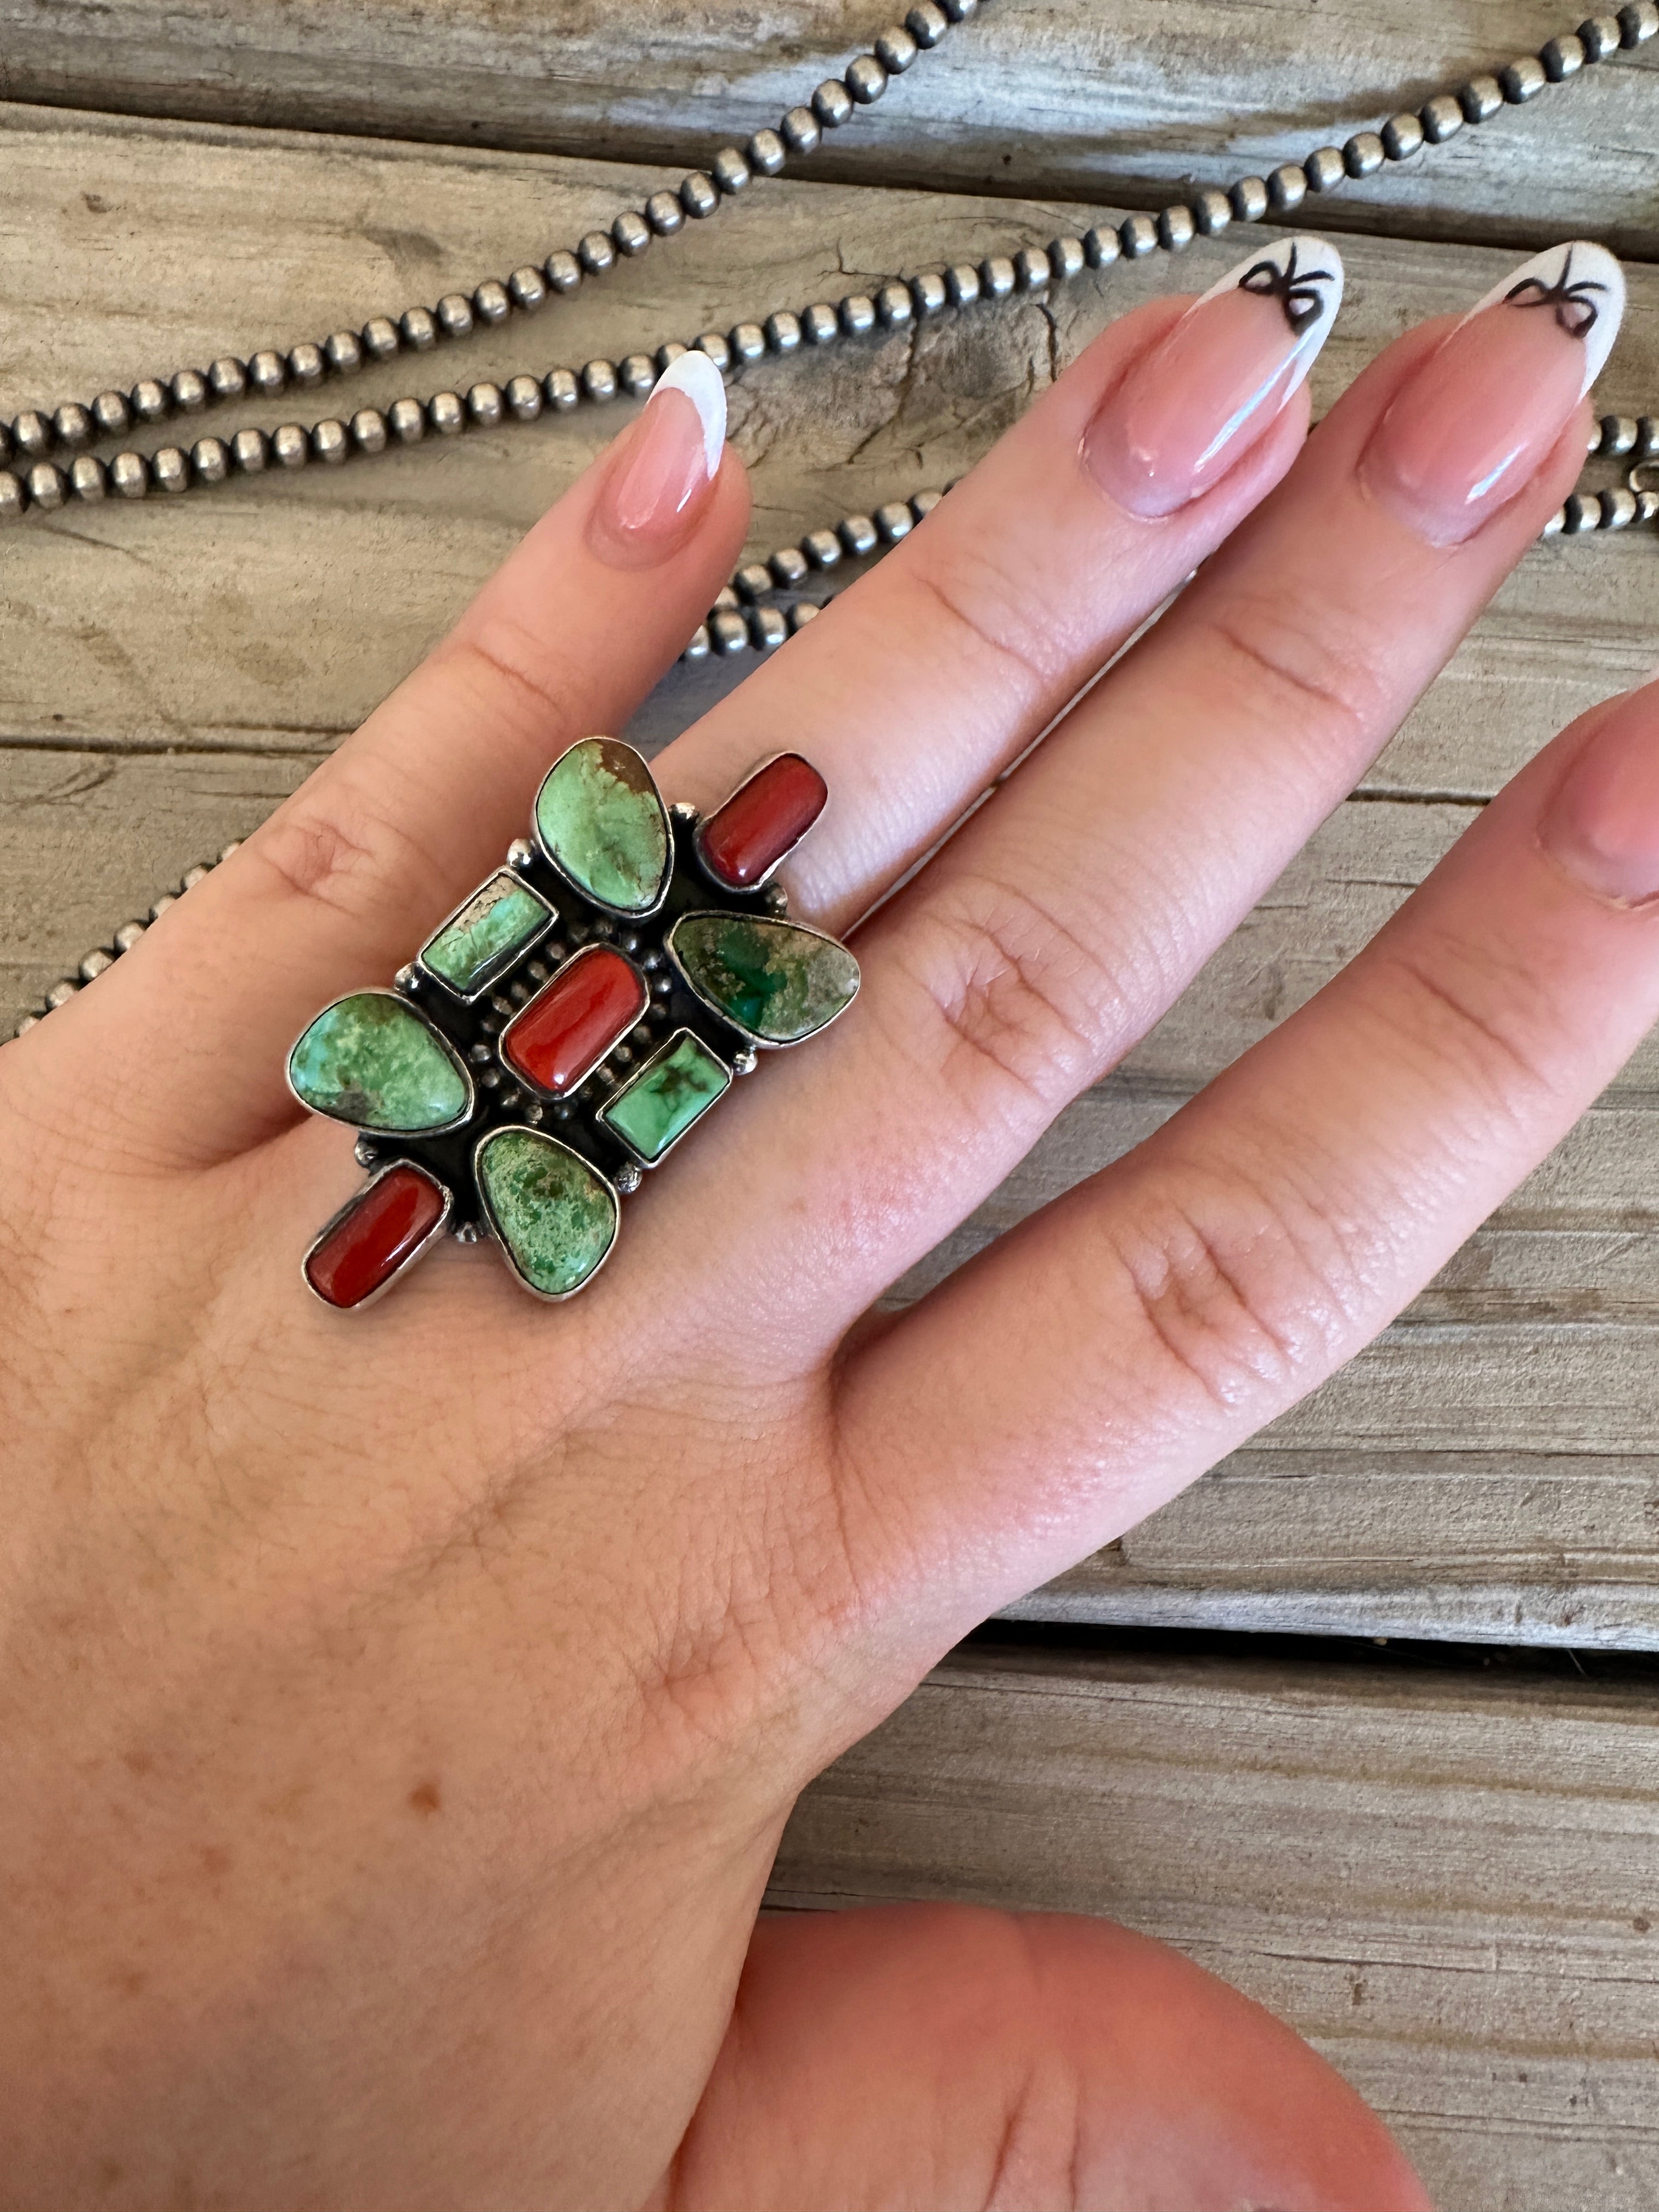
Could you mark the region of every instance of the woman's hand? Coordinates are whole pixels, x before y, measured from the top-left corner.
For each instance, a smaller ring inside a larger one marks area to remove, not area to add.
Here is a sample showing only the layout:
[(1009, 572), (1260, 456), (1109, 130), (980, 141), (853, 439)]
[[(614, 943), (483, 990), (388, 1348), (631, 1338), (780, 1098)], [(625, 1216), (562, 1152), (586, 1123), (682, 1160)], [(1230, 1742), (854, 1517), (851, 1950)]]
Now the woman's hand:
[[(1619, 315), (1611, 289), (1591, 331), (1517, 288), (1463, 325), (1416, 330), (1369, 369), (1308, 444), (1301, 372), (1329, 319), (1334, 258), (1302, 240), (1319, 319), (1297, 322), (1283, 262), (1201, 307), (1169, 299), (1117, 322), (903, 545), (659, 759), (666, 795), (708, 805), (780, 746), (822, 769), (832, 805), (790, 878), (796, 911), (857, 938), (864, 994), (833, 1033), (739, 1087), (640, 1200), (605, 1273), (556, 1310), (526, 1300), (491, 1251), (446, 1245), (374, 1313), (346, 1319), (306, 1297), (298, 1256), (357, 1178), (345, 1132), (297, 1115), (281, 1079), (289, 1041), (329, 998), (389, 976), (522, 830), (539, 776), (571, 741), (623, 725), (697, 623), (742, 543), (747, 491), (730, 457), (711, 479), (691, 402), (665, 393), (529, 537), (441, 647), (301, 790), (97, 983), (0, 1057), (3, 1582), (0, 2164), (8, 2204), (308, 2206), (1420, 2205), (1420, 2192), (1374, 2120), (1288, 2032), (1173, 1955), (1100, 1923), (921, 1910), (755, 1925), (773, 1850), (796, 1793), (975, 1622), (1133, 1523), (1322, 1379), (1389, 1318), (1592, 1100), (1659, 1011), (1659, 699), (1640, 692), (1593, 714), (1522, 773), (1352, 966), (1139, 1149), (1023, 1226), (902, 1317), (862, 1324), (872, 1301), (995, 1187), (1062, 1107), (1130, 1049), (1362, 773), (1574, 480), (1585, 446), (1584, 383)], [(1057, 715), (1044, 744), (896, 896), (888, 895)], [(1180, 601), (1091, 690), (1083, 688), (1200, 563)]]

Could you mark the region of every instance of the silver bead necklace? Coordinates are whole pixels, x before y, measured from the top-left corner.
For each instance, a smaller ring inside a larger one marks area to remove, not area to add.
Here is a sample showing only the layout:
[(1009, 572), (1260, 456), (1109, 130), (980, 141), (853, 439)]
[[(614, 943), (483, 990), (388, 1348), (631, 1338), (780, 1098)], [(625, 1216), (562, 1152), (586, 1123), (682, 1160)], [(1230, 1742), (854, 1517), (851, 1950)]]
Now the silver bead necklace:
[[(243, 400), (307, 392), (404, 353), (424, 354), (544, 307), (713, 215), (759, 178), (775, 177), (885, 94), (891, 82), (979, 10), (980, 0), (921, 0), (865, 52), (768, 127), (579, 240), (510, 274), (326, 337), (140, 380), (131, 387), (0, 421), (0, 522), (58, 510), (69, 503), (208, 489), (237, 477), (372, 458), (392, 447), (648, 394), (672, 362), (695, 346), (729, 378), (763, 361), (905, 329), (941, 315), (1046, 294), (1052, 287), (1247, 223), (1291, 216), (1307, 199), (1405, 161), (1659, 35), (1659, 0), (1633, 0), (1506, 64), (1306, 158), (1085, 233), (884, 282), (872, 289), (624, 356), (492, 380), (263, 432), (251, 428), (142, 453), (125, 447), (106, 462), (89, 448), (131, 432)], [(738, 570), (685, 649), (684, 660), (774, 648), (819, 613), (821, 604), (801, 595), (813, 577), (898, 543), (945, 494), (933, 489), (845, 518)], [(1625, 465), (1626, 482), (1608, 490), (1575, 492), (1546, 527), (1545, 537), (1659, 526), (1659, 415), (1601, 417), (1588, 450)], [(148, 924), (133, 921), (47, 994), (42, 1013), (62, 1003), (136, 942)], [(150, 909), (153, 921), (215, 863), (204, 863)]]

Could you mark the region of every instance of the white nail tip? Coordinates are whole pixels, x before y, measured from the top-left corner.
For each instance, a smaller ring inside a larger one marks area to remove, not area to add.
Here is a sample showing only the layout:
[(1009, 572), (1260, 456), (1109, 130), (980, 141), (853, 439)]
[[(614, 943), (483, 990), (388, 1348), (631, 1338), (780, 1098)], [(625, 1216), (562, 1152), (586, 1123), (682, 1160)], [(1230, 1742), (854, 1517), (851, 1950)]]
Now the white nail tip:
[(1279, 300), (1296, 342), (1288, 359), (1294, 370), (1280, 394), (1281, 404), (1301, 385), (1330, 333), (1344, 300), (1345, 270), (1341, 258), (1328, 238), (1301, 234), (1271, 241), (1238, 263), (1205, 293), (1198, 306), (1231, 289), (1249, 289)]
[(678, 356), (653, 386), (653, 397), (668, 389), (680, 392), (690, 400), (697, 412), (703, 432), (706, 465), (710, 479), (718, 472), (726, 437), (726, 394), (720, 374), (707, 354), (694, 349)]
[(1558, 325), (1582, 339), (1585, 359), (1580, 397), (1598, 380), (1619, 333), (1626, 306), (1626, 283), (1620, 263), (1606, 248), (1591, 241), (1576, 240), (1545, 250), (1511, 270), (1471, 309), (1464, 320), (1522, 295), (1526, 301), (1542, 312), (1553, 300)]

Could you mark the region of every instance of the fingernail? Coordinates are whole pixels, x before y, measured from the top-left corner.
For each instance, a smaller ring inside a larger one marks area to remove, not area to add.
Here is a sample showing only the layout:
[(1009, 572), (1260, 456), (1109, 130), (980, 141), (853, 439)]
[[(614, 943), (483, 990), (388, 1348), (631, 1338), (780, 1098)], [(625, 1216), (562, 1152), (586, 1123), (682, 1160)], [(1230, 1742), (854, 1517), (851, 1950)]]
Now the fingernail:
[(1360, 463), (1360, 478), (1378, 499), (1433, 544), (1460, 544), (1528, 483), (1548, 456), (1604, 364), (1623, 318), (1626, 287), (1620, 264), (1603, 247), (1580, 240), (1534, 256), (1493, 288), (1407, 380), (1376, 428)]
[(593, 512), (593, 526), (611, 556), (641, 563), (666, 558), (690, 533), (704, 495), (719, 471), (726, 433), (726, 393), (720, 374), (707, 355), (695, 349), (680, 356), (659, 380), (640, 418), (618, 442)]
[(1132, 514), (1151, 519), (1170, 514), (1209, 489), (1258, 441), (1307, 375), (1333, 326), (1342, 298), (1344, 274), (1340, 258), (1325, 240), (1297, 237), (1279, 241), (1242, 261), (1196, 302), (1105, 402), (1084, 434), (1085, 465), (1114, 501)]
[(1659, 896), (1659, 684), (1626, 695), (1600, 725), (1577, 756), (1540, 823), (1539, 842), (1570, 875), (1602, 898), (1632, 905)]

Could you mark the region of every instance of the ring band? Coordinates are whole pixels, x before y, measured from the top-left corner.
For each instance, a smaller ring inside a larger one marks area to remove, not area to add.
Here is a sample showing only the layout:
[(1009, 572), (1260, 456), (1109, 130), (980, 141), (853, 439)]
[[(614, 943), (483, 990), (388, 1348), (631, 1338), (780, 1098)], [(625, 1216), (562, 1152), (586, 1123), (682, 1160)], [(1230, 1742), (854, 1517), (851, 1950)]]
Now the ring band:
[(532, 833), (434, 931), (390, 989), (366, 988), (335, 1000), (307, 1026), (287, 1059), (288, 1084), (302, 1106), (358, 1129), (357, 1159), (375, 1172), (317, 1236), (302, 1261), (307, 1286), (331, 1308), (361, 1310), (398, 1280), (447, 1229), (459, 1242), (495, 1241), (518, 1281), (539, 1297), (562, 1300), (585, 1287), (615, 1247), (623, 1196), (631, 1194), (765, 1050), (805, 1042), (842, 1013), (860, 988), (857, 961), (837, 939), (792, 921), (775, 872), (818, 820), (828, 795), (823, 778), (799, 754), (782, 753), (764, 762), (706, 819), (691, 805), (665, 806), (645, 758), (620, 739), (592, 736), (570, 747), (544, 778), (533, 808)]

